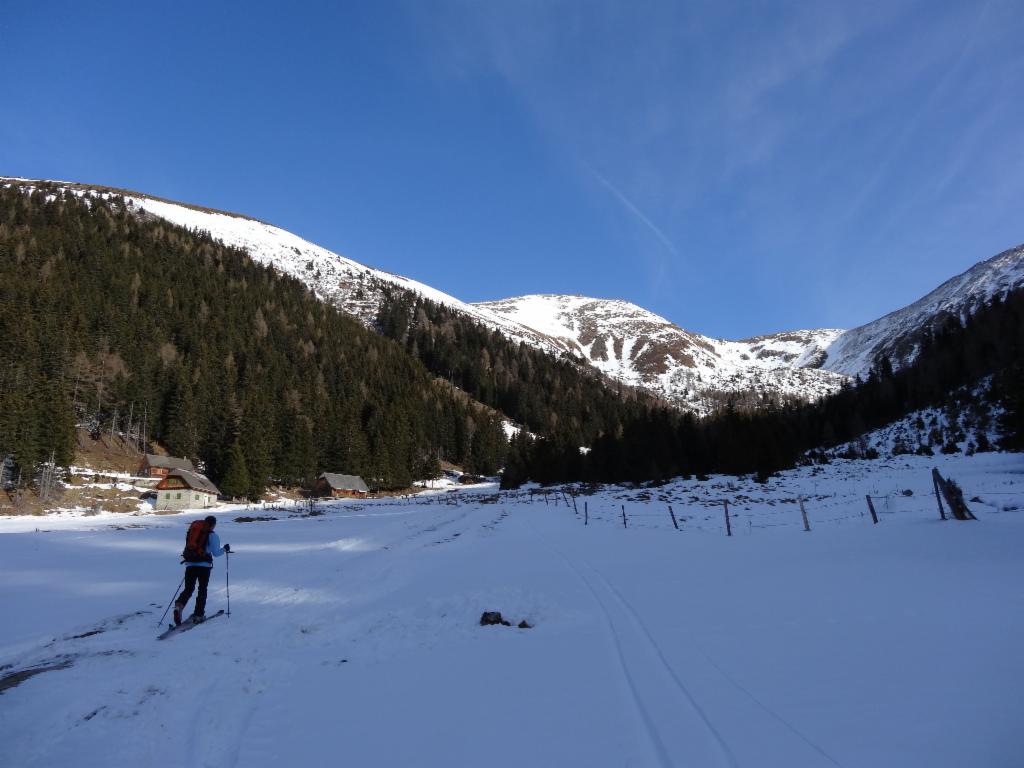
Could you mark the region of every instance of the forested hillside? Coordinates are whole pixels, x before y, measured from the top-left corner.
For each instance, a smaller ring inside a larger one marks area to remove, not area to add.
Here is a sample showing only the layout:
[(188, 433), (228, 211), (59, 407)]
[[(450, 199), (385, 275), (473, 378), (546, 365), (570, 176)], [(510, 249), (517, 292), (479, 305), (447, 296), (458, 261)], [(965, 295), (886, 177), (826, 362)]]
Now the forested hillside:
[(528, 345), (514, 342), (466, 315), (407, 291), (382, 287), (383, 298), (377, 318), (377, 326), (383, 334), (397, 341), (436, 375), (447, 379), (477, 400), (503, 412), (535, 434), (554, 435), (577, 447), (589, 445), (602, 434), (618, 432), (624, 423), (641, 417), (655, 407), (655, 400), (650, 394), (602, 379), (595, 371), (582, 367), (579, 363), (557, 358)]
[[(815, 403), (766, 406), (752, 411), (729, 407), (704, 422), (667, 410), (630, 421), (620, 433), (606, 433), (586, 456), (563, 441), (518, 437), (512, 441), (503, 483), (511, 487), (528, 478), (544, 482), (575, 480), (608, 481), (649, 481), (694, 473), (767, 474), (794, 465), (808, 452), (845, 443), (921, 408), (935, 406), (974, 413), (975, 444), (985, 446), (991, 412), (997, 413), (1004, 448), (1024, 450), (1024, 293), (1020, 289), (993, 301), (965, 320), (949, 314), (924, 337), (914, 362), (895, 372), (884, 358), (868, 376)], [(923, 453), (938, 452), (969, 436), (941, 433), (906, 450)], [(980, 403), (977, 384), (987, 378), (992, 384)]]
[(248, 259), (244, 252), (154, 218), (137, 216), (117, 196), (81, 198), (70, 193), (37, 191), (28, 195), (9, 185), (0, 190), (0, 455), (13, 455), (25, 477), (51, 453), (60, 465), (72, 461), (75, 422), (109, 425), (118, 413), (123, 424), (129, 414), (172, 453), (199, 459), (213, 479), (227, 484), (226, 492), (256, 496), (269, 481), (301, 482), (323, 468), (360, 474), (377, 487), (400, 487), (436, 469), (438, 457), (467, 465), (474, 472), (496, 471), (505, 442), (499, 417), (453, 393), (397, 345), (316, 299), (304, 286)]

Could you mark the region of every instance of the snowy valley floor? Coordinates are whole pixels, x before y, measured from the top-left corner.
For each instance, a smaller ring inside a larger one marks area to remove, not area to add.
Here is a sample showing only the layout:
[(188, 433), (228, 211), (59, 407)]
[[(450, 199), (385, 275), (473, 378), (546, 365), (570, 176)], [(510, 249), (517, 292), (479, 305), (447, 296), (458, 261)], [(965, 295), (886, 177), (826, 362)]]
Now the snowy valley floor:
[[(764, 485), (723, 477), (639, 490), (612, 487), (576, 497), (577, 513), (564, 499), (478, 488), (414, 500), (331, 504), (323, 515), (234, 523), (245, 509), (220, 511), (218, 532), (236, 551), (231, 560), (231, 615), (159, 643), (157, 621), (181, 575), (177, 559), (190, 515), (0, 518), (0, 680), (0, 765), (7, 766), (601, 766), (1019, 766), (1024, 764), (1024, 456), (987, 454), (834, 464), (791, 472)], [(961, 482), (978, 522), (940, 521), (931, 491), (931, 466)], [(218, 559), (211, 582), (209, 613), (225, 606), (225, 559)], [(532, 628), (478, 626), (485, 609)], [(806, 495), (812, 533), (803, 532), (796, 496)], [(872, 526), (863, 497), (877, 496), (880, 523)], [(734, 536), (725, 537), (721, 500), (729, 499)], [(43, 667), (60, 667), (30, 677), (13, 675)], [(673, 529), (668, 503), (680, 518), (680, 532)]]

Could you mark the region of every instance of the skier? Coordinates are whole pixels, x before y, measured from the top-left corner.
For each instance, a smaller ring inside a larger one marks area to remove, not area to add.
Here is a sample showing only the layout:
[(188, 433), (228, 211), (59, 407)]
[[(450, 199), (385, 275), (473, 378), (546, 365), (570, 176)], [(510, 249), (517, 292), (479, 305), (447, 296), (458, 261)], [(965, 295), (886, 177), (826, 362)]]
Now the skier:
[(213, 558), (231, 551), (229, 543), (221, 546), (219, 537), (214, 531), (217, 521), (215, 517), (211, 515), (202, 520), (196, 520), (190, 524), (186, 537), (186, 545), (182, 554), (182, 563), (186, 565), (184, 589), (176, 600), (173, 614), (175, 626), (182, 624), (182, 613), (191, 597), (197, 582), (199, 587), (194, 610), (191, 618), (192, 622), (197, 624), (204, 621), (208, 584), (212, 570)]

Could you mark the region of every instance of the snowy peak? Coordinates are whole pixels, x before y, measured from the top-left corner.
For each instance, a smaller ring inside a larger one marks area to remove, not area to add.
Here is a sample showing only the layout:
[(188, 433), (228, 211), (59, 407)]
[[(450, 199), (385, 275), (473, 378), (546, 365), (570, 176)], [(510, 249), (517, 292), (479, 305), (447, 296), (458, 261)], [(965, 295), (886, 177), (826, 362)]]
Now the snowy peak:
[(784, 332), (740, 341), (720, 340), (685, 330), (659, 315), (622, 300), (556, 295), (532, 295), (474, 304), (549, 337), (570, 353), (619, 381), (648, 389), (679, 405), (704, 413), (714, 408), (723, 393), (751, 392), (798, 397), (818, 397), (839, 387), (846, 378), (818, 368), (828, 347), (843, 331), (832, 329)]
[(721, 340), (688, 331), (655, 314), (628, 302), (577, 296), (531, 295), (474, 305), (549, 337), (570, 353), (616, 379), (648, 389), (685, 408), (705, 413), (720, 404), (723, 396), (739, 393), (817, 398), (838, 389), (848, 378), (867, 375), (876, 361), (885, 355), (896, 369), (913, 361), (923, 337), (933, 325), (951, 316), (965, 319), (994, 298), (1024, 287), (1024, 246), (1018, 246), (983, 262), (949, 280), (913, 304), (852, 330), (826, 329), (789, 331), (736, 341)]

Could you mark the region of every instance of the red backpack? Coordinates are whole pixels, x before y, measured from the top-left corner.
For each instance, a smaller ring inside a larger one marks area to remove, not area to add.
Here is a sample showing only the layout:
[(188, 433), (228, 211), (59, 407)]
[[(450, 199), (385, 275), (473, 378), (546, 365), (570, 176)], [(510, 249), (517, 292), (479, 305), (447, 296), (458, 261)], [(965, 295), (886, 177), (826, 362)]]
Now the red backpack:
[(207, 551), (207, 542), (212, 528), (206, 520), (195, 520), (190, 524), (186, 536), (186, 544), (181, 556), (184, 562), (212, 562), (212, 557)]

